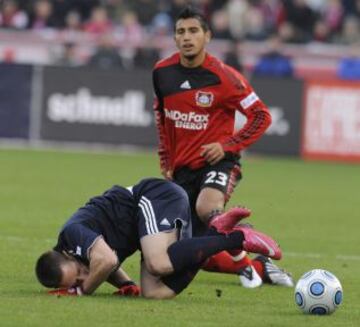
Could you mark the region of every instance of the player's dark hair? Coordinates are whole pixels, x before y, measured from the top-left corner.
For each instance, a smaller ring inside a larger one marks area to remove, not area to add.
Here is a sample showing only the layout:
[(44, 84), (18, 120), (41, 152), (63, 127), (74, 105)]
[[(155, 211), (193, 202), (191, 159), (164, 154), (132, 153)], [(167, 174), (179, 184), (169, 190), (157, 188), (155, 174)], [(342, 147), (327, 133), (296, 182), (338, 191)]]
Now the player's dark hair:
[(42, 285), (46, 287), (52, 288), (56, 288), (60, 286), (61, 281), (62, 277), (62, 272), (61, 268), (62, 264), (67, 262), (67, 259), (61, 253), (54, 251), (48, 251), (41, 255), (37, 261), (35, 269), (37, 278)]
[(176, 30), (176, 24), (178, 20), (183, 19), (188, 19), (193, 18), (198, 20), (204, 32), (207, 32), (209, 29), (209, 25), (203, 13), (199, 10), (191, 6), (187, 6), (180, 12), (176, 19), (174, 27), (174, 30)]

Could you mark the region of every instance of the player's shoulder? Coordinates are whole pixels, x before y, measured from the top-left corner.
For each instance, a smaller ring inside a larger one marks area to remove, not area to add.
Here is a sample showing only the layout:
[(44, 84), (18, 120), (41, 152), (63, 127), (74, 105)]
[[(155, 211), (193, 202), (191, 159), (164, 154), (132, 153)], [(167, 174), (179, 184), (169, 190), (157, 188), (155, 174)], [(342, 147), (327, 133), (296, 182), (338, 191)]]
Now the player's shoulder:
[(160, 60), (154, 65), (154, 71), (158, 69), (173, 65), (179, 63), (179, 54), (177, 53), (175, 53), (171, 55), (170, 56)]
[(220, 77), (222, 79), (223, 83), (228, 84), (234, 86), (239, 89), (243, 89), (247, 86), (247, 82), (244, 76), (238, 71), (232, 67), (226, 64), (221, 60), (220, 59), (213, 56), (209, 55), (208, 66), (212, 68)]

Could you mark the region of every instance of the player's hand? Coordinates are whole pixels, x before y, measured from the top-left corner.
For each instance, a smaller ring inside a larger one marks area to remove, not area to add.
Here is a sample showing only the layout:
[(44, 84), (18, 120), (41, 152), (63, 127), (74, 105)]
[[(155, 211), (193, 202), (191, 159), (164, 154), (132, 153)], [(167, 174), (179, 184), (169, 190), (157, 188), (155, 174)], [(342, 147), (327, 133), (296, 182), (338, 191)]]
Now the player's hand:
[(70, 288), (65, 288), (55, 289), (48, 292), (48, 294), (52, 295), (61, 296), (79, 296), (83, 294), (80, 287), (74, 287)]
[(217, 142), (218, 143), (212, 143), (201, 146), (201, 151), (200, 156), (204, 157), (204, 158), (210, 165), (214, 165), (225, 157), (225, 153), (221, 144)]
[(128, 282), (130, 283), (125, 284), (119, 288), (116, 292), (113, 293), (113, 295), (124, 296), (131, 296), (136, 297), (140, 296), (141, 292), (141, 290), (139, 286), (132, 282)]

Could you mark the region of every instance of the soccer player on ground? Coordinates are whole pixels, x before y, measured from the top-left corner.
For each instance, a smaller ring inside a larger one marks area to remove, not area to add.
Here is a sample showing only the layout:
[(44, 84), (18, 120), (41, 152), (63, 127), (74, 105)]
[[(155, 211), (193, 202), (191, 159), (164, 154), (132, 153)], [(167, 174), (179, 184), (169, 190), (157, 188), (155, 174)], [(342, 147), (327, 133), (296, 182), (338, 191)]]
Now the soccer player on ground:
[[(240, 152), (260, 138), (271, 123), (271, 117), (267, 108), (241, 74), (208, 53), (205, 48), (211, 37), (208, 25), (201, 13), (187, 6), (180, 14), (175, 23), (175, 42), (179, 52), (157, 63), (153, 72), (153, 83), (155, 94), (154, 108), (159, 137), (159, 151), (161, 171), (164, 177), (182, 186), (188, 193), (193, 214), (193, 235), (202, 235), (210, 218), (222, 212), (241, 176), (240, 159)], [(203, 268), (206, 270), (239, 274), (241, 283), (246, 287), (256, 287), (261, 285), (263, 281), (274, 284), (293, 286), (291, 277), (272, 263), (270, 259), (261, 256), (252, 260), (243, 251), (235, 250), (229, 253), (223, 252), (211, 258)], [(247, 117), (247, 124), (234, 135), (234, 123), (236, 110)]]
[(58, 288), (49, 293), (59, 295), (73, 295), (92, 294), (105, 280), (119, 288), (117, 295), (139, 295), (140, 290), (120, 267), (121, 263), (139, 248), (142, 252), (141, 273), (141, 294), (147, 298), (172, 298), (188, 286), (205, 260), (210, 256), (220, 251), (241, 248), (253, 252), (271, 256), (276, 259), (281, 258), (281, 252), (275, 241), (263, 234), (254, 230), (247, 225), (236, 225), (240, 220), (247, 217), (249, 213), (245, 208), (235, 208), (210, 220), (208, 232), (204, 236), (191, 238), (191, 212), (187, 196), (184, 190), (174, 183), (162, 179), (148, 178), (131, 187), (125, 188), (115, 185), (101, 196), (94, 197), (83, 207), (77, 210), (73, 216), (67, 221), (60, 232), (57, 244), (54, 249), (43, 254), (36, 263), (36, 275), (41, 284), (47, 287)]

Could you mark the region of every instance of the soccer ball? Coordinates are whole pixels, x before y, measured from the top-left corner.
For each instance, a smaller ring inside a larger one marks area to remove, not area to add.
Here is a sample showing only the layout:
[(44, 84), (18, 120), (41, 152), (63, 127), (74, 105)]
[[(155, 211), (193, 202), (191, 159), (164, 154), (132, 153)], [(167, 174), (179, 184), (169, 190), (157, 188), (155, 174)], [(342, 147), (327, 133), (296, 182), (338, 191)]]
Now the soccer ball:
[(325, 270), (319, 269), (315, 269), (306, 273), (300, 278), (295, 287), (295, 301), (299, 309), (308, 314), (314, 314), (321, 315), (333, 313), (341, 303), (343, 298), (343, 292), (342, 287), (338, 279), (331, 273)]

